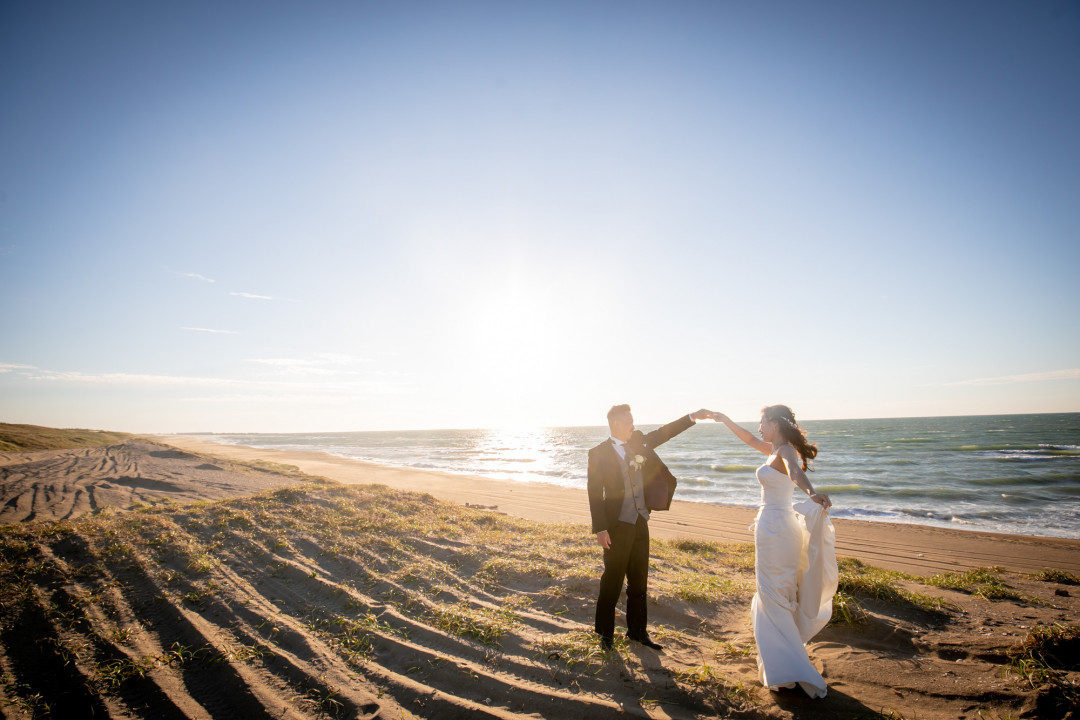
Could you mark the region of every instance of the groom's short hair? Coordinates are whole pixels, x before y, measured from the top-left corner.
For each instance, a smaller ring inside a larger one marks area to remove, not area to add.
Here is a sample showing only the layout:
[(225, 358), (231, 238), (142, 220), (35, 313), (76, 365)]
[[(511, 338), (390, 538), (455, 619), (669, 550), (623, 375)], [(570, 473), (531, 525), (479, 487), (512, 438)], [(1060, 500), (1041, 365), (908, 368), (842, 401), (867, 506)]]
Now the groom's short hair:
[(623, 404), (617, 405), (611, 407), (607, 414), (607, 418), (610, 428), (613, 423), (615, 417), (621, 415), (630, 413), (631, 409), (629, 404)]

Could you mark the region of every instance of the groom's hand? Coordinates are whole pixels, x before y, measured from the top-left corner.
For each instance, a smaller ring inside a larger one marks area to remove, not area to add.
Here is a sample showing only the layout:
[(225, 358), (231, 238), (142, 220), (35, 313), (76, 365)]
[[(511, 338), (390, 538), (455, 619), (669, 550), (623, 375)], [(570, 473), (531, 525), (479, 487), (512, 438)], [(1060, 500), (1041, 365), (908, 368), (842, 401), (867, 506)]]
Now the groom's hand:
[(605, 550), (610, 549), (611, 545), (611, 541), (610, 536), (608, 531), (604, 530), (596, 534), (597, 540), (600, 546)]
[(710, 411), (706, 409), (702, 409), (692, 413), (691, 412), (691, 417), (696, 421), (712, 418), (714, 414)]

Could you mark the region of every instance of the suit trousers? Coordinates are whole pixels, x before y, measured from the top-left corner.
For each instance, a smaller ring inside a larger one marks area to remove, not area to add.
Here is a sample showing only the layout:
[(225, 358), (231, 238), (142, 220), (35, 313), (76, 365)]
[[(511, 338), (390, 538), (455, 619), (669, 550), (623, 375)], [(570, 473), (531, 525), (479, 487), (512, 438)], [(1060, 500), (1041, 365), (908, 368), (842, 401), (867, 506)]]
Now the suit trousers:
[(595, 631), (603, 637), (612, 638), (614, 634), (616, 608), (625, 578), (627, 591), (626, 620), (628, 635), (643, 635), (647, 633), (647, 614), (646, 599), (650, 541), (648, 523), (643, 517), (638, 516), (636, 524), (620, 522), (608, 530), (612, 546), (604, 552), (604, 568), (596, 608)]

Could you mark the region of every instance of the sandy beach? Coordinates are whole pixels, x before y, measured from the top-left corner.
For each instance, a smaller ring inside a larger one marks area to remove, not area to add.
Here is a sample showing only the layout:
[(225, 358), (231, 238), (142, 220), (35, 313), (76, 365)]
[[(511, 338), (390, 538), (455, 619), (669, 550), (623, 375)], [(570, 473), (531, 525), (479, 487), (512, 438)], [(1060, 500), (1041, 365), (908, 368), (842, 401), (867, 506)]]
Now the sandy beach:
[(748, 610), (753, 588), (752, 511), (682, 502), (655, 519), (649, 619), (662, 653), (645, 649), (618, 636), (615, 651), (604, 654), (590, 629), (601, 562), (588, 528), (584, 492), (538, 483), (517, 483), (377, 466), (315, 453), (280, 452), (214, 444), (174, 435), (103, 447), (0, 453), (4, 519), (0, 536), (0, 710), (4, 717), (348, 718), (887, 718), (891, 720), (1076, 718), (1080, 605), (1077, 541), (838, 521), (839, 551), (843, 559), (834, 620), (808, 647), (829, 685), (828, 697), (812, 701), (798, 691), (769, 692), (759, 687)]
[[(590, 523), (586, 492), (540, 482), (521, 483), (445, 473), (388, 467), (342, 458), (319, 452), (284, 451), (215, 444), (183, 435), (157, 437), (160, 441), (195, 452), (244, 461), (262, 460), (298, 466), (303, 472), (347, 483), (380, 483), (396, 489), (424, 492), (452, 502), (491, 508), (517, 517), (544, 522)], [(1080, 541), (947, 529), (925, 526), (836, 519), (838, 555), (856, 558), (880, 567), (916, 574), (930, 574), (996, 565), (1015, 572), (1030, 573), (1048, 567), (1080, 574)], [(670, 512), (655, 514), (650, 526), (653, 537), (669, 539), (686, 538), (724, 542), (753, 542), (752, 534), (748, 529), (756, 513), (752, 509), (678, 501), (678, 492)]]

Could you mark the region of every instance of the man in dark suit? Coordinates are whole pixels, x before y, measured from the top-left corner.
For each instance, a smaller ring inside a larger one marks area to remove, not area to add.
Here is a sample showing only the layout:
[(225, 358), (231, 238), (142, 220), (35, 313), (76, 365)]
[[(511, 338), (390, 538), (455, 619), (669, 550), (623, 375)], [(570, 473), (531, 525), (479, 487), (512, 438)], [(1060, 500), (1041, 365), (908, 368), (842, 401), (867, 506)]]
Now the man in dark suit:
[(592, 529), (604, 551), (604, 568), (596, 608), (595, 629), (605, 650), (613, 647), (616, 606), (625, 580), (627, 584), (627, 638), (654, 649), (662, 649), (648, 636), (646, 600), (649, 553), (649, 535), (648, 522), (651, 509), (668, 509), (675, 486), (675, 478), (653, 449), (689, 428), (697, 421), (712, 416), (708, 410), (700, 410), (646, 434), (636, 431), (629, 405), (615, 405), (607, 414), (611, 437), (589, 451), (587, 488), (592, 519)]

